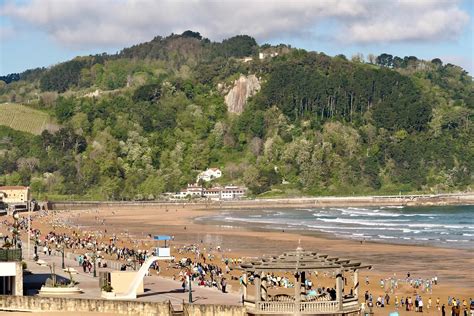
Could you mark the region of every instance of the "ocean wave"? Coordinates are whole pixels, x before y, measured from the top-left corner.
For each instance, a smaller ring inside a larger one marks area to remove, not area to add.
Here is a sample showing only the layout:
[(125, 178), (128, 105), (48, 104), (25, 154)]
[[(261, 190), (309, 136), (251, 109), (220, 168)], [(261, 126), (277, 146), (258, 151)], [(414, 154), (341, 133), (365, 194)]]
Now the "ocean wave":
[[(393, 223), (395, 222), (390, 223), (378, 221), (372, 221), (356, 220), (352, 220), (343, 218), (327, 219), (322, 218), (320, 221), (333, 223), (332, 222), (344, 224), (351, 224), (367, 226), (376, 226), (397, 227), (405, 225), (407, 225), (404, 223)], [(405, 222), (407, 220), (400, 220), (398, 221), (403, 221)]]
[(379, 208), (384, 209), (402, 209), (406, 207), (404, 206), (382, 206)]
[(474, 226), (456, 225), (435, 224), (428, 223), (419, 223), (415, 224), (408, 224), (409, 227), (416, 227), (425, 228), (423, 227), (432, 228), (438, 228), (436, 227), (443, 228), (464, 229), (474, 229)]
[(413, 239), (423, 241), (427, 241), (430, 239), (422, 237), (421, 237), (419, 238), (415, 238)]

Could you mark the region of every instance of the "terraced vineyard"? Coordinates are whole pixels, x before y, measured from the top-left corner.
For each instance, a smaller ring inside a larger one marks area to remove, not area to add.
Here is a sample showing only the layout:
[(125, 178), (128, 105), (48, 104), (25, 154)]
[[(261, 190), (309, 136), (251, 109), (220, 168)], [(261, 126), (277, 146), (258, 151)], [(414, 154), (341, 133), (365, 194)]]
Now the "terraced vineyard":
[(48, 114), (38, 110), (33, 109), (23, 105), (17, 104), (5, 103), (0, 105), (0, 125), (4, 125), (16, 130), (27, 132), (38, 135), (44, 130), (55, 126), (52, 121), (52, 120)]

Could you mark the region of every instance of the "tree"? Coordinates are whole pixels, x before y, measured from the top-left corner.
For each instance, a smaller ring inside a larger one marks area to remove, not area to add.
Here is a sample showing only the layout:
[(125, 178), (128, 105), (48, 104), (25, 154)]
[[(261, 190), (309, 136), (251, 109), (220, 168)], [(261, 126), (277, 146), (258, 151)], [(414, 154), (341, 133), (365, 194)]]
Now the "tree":
[(74, 115), (74, 111), (75, 105), (74, 99), (70, 98), (59, 97), (56, 103), (55, 108), (55, 114), (59, 122), (64, 122), (68, 119), (72, 117)]
[(186, 30), (188, 31), (183, 32), (181, 36), (184, 37), (197, 38), (195, 39), (201, 40), (202, 38), (201, 34), (198, 32), (194, 32), (190, 30)]
[(383, 53), (376, 58), (376, 63), (381, 66), (388, 67), (392, 67), (393, 65), (393, 56), (389, 54)]
[(396, 68), (401, 68), (405, 67), (404, 60), (398, 56), (395, 56), (393, 59), (393, 67)]
[(247, 35), (238, 35), (224, 40), (221, 45), (223, 53), (225, 57), (234, 57), (241, 58), (255, 54), (257, 48), (257, 44), (254, 38)]
[(367, 57), (369, 63), (371, 64), (375, 64), (376, 60), (376, 58), (374, 54), (368, 54)]
[(149, 84), (141, 86), (135, 90), (134, 94), (133, 94), (132, 98), (134, 102), (147, 101), (154, 102), (159, 100), (161, 96), (161, 83), (152, 83), (154, 84)]
[(438, 67), (441, 67), (443, 64), (442, 60), (438, 58), (435, 58), (431, 60), (431, 63)]
[(82, 68), (86, 66), (86, 61), (82, 60), (74, 60), (59, 64), (55, 66), (50, 69), (41, 77), (40, 82), (40, 87), (42, 91), (50, 91), (65, 92), (69, 88), (78, 84), (80, 79), (81, 73)]
[(351, 61), (354, 62), (359, 63), (363, 63), (364, 61), (364, 55), (361, 53), (357, 53), (353, 55), (352, 54)]

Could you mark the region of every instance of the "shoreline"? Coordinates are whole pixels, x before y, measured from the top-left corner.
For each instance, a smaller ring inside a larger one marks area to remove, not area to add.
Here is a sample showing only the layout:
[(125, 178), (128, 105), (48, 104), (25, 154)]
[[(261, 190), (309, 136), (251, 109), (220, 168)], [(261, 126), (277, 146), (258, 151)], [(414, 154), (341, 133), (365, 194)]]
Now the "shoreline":
[(211, 209), (219, 209), (223, 207), (231, 208), (248, 207), (304, 207), (351, 206), (437, 206), (460, 205), (474, 205), (474, 192), (463, 193), (406, 195), (391, 195), (345, 196), (301, 197), (281, 198), (264, 198), (233, 200), (213, 201), (209, 200), (169, 201), (52, 201), (48, 202), (52, 207), (52, 209), (59, 209), (66, 208), (70, 209), (94, 207), (119, 206), (168, 206), (185, 205), (204, 206)]
[[(425, 247), (437, 249), (453, 249), (467, 251), (473, 250), (468, 247), (454, 247), (451, 245), (443, 245), (438, 246), (432, 243), (422, 243), (414, 242), (414, 243), (398, 241), (389, 241), (393, 239), (385, 239), (387, 240), (380, 239), (376, 240), (367, 238), (363, 238), (359, 239), (355, 238), (345, 238), (334, 233), (325, 232), (318, 230), (309, 230), (285, 228), (283, 232), (285, 233), (318, 238), (337, 241), (348, 241), (358, 243), (362, 242), (362, 243), (382, 245), (411, 246), (409, 247)], [(214, 225), (224, 227), (230, 227), (258, 232), (282, 232), (282, 228), (271, 228), (263, 227), (264, 224), (256, 223), (246, 223), (244, 226), (242, 223), (234, 222), (226, 222), (215, 219), (209, 219), (209, 223), (204, 223), (204, 220), (200, 219), (200, 217), (197, 217), (192, 220), (196, 224), (213, 226)]]
[(474, 265), (474, 256), (461, 249), (436, 247), (428, 245), (420, 245), (392, 244), (367, 240), (362, 243), (357, 241), (319, 234), (303, 234), (291, 231), (280, 231), (256, 229), (249, 227), (209, 224), (196, 222), (194, 218), (216, 214), (220, 210), (204, 208), (195, 208), (196, 205), (187, 204), (174, 209), (167, 207), (108, 207), (100, 208), (96, 211), (90, 210), (72, 220), (76, 224), (80, 223), (82, 229), (100, 229), (94, 221), (93, 216), (96, 212), (107, 221), (107, 226), (117, 231), (135, 235), (139, 239), (145, 239), (145, 232), (167, 234), (175, 237), (173, 244), (177, 245), (202, 244), (214, 247), (219, 244), (226, 253), (232, 256), (249, 257), (258, 257), (264, 255), (277, 255), (285, 251), (292, 251), (300, 244), (305, 249), (356, 260), (372, 265), (376, 271), (366, 272), (370, 277), (376, 279), (396, 274), (401, 276), (409, 272), (424, 278), (432, 277), (437, 275), (449, 288), (468, 293), (473, 291), (474, 277), (465, 268)]
[[(76, 211), (68, 208), (47, 213), (33, 222), (33, 228), (40, 228), (42, 232), (55, 231), (59, 233), (77, 231), (86, 236), (91, 234), (104, 237), (116, 235), (119, 239), (118, 247), (131, 246), (137, 249), (150, 249), (156, 245), (149, 235), (169, 235), (175, 237), (170, 245), (172, 253), (179, 259), (186, 257), (195, 257), (192, 253), (179, 253), (178, 249), (195, 244), (205, 252), (214, 254), (213, 263), (223, 267), (224, 258), (240, 258), (244, 261), (263, 256), (280, 254), (300, 246), (304, 249), (359, 262), (374, 267), (370, 270), (360, 271), (359, 280), (370, 280), (370, 284), (361, 283), (360, 293), (368, 291), (376, 296), (385, 294), (379, 284), (380, 280), (399, 279), (401, 286), (390, 296), (407, 297), (420, 293), (425, 297), (439, 298), (445, 302), (448, 296), (466, 298), (471, 297), (474, 292), (474, 276), (468, 267), (474, 266), (474, 255), (469, 251), (420, 245), (402, 245), (372, 242), (368, 240), (363, 243), (352, 240), (334, 238), (324, 234), (303, 234), (291, 231), (274, 231), (209, 223), (199, 223), (195, 218), (215, 215), (229, 206), (217, 207), (209, 207), (204, 204), (183, 203), (179, 204), (150, 206), (121, 204), (95, 207), (86, 207)], [(405, 282), (407, 273), (415, 279), (428, 280), (436, 276), (439, 281), (432, 293), (420, 292)], [(174, 279), (179, 271), (163, 267), (161, 276)], [(233, 292), (238, 292), (239, 288), (238, 281), (228, 280)], [(382, 315), (383, 310), (376, 310), (376, 315)], [(437, 315), (434, 309), (427, 315)], [(239, 271), (231, 271), (237, 278)], [(217, 245), (223, 250), (217, 252)]]

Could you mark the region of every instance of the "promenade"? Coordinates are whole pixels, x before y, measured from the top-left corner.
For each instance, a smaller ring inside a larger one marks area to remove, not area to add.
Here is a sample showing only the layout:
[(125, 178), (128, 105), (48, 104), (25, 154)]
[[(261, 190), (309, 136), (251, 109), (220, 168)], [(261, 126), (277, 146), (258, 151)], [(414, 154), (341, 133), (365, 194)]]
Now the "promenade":
[[(174, 307), (180, 308), (183, 301), (188, 303), (189, 297), (189, 291), (182, 293), (181, 282), (153, 275), (144, 277), (144, 285), (145, 293), (138, 296), (137, 301), (157, 302), (170, 301)], [(74, 259), (65, 258), (65, 266), (75, 268), (78, 273), (73, 275), (73, 279), (78, 282), (77, 286), (85, 292), (83, 294), (67, 296), (69, 297), (80, 298), (96, 299), (100, 298), (101, 291), (99, 287), (99, 272), (101, 269), (97, 268), (97, 277), (94, 278), (92, 273), (84, 273), (82, 269)], [(241, 300), (239, 295), (234, 293), (222, 293), (218, 289), (201, 287), (193, 283), (192, 290), (193, 303), (204, 304), (214, 304), (237, 305), (241, 305)], [(24, 288), (32, 287), (33, 289), (27, 290), (27, 295), (34, 295), (36, 291), (46, 280), (50, 275), (50, 267), (38, 265), (34, 260), (25, 256), (24, 261), (28, 264), (28, 269), (33, 274), (24, 276)], [(54, 263), (56, 267), (55, 271), (58, 276), (58, 282), (61, 278), (69, 279), (69, 274), (65, 272), (61, 269), (61, 256), (51, 255), (51, 256), (38, 253), (40, 259), (50, 264)], [(24, 254), (27, 253), (25, 248)]]

